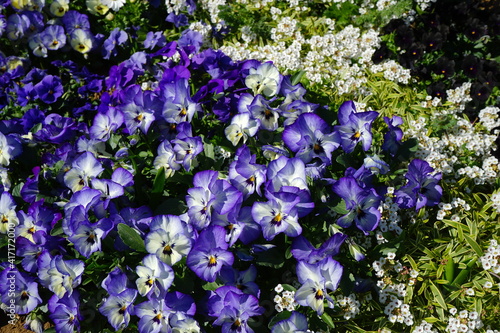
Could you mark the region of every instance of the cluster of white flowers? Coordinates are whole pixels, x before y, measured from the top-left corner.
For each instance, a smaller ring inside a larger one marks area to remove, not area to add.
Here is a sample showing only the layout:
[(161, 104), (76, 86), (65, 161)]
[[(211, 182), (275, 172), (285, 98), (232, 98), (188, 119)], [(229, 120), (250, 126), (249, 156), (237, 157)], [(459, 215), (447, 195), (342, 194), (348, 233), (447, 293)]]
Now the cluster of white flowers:
[(433, 330), (432, 324), (422, 320), (422, 322), (417, 326), (413, 329), (412, 333), (437, 333), (437, 332), (434, 328)]
[(439, 208), (436, 219), (438, 220), (442, 220), (446, 217), (451, 220), (457, 222), (461, 220), (460, 214), (453, 212), (458, 210), (459, 212), (464, 211), (470, 211), (470, 205), (466, 201), (461, 198), (453, 198), (450, 203), (440, 202), (438, 205)]
[(500, 191), (494, 191), (496, 192), (492, 193), (490, 200), (492, 201), (492, 204), (496, 211), (499, 212), (500, 212)]
[(274, 298), (275, 306), (275, 308), (277, 312), (281, 312), (284, 310), (290, 311), (294, 311), (298, 303), (296, 303), (295, 298), (295, 292), (293, 291), (284, 290), (283, 286), (279, 283), (274, 289), (277, 294)]
[[(447, 114), (447, 117), (451, 117), (455, 119), (456, 125), (445, 135), (438, 137), (429, 137), (428, 132), (422, 129), (427, 128), (427, 120), (423, 117), (409, 122), (409, 127), (405, 133), (407, 137), (413, 137), (417, 138), (420, 144), (419, 149), (416, 153), (417, 158), (424, 159), (438, 172), (453, 176), (457, 180), (465, 176), (474, 180), (475, 184), (480, 184), (493, 183), (500, 175), (499, 163), (498, 159), (491, 155), (491, 151), (496, 148), (495, 141), (497, 136), (488, 133), (484, 133), (480, 126), (472, 125), (469, 120), (462, 118), (457, 114), (457, 108), (450, 111), (442, 111), (441, 115)], [(467, 158), (467, 165), (460, 164), (459, 157)], [(486, 116), (489, 117), (489, 113), (482, 113)]]
[(378, 230), (381, 232), (385, 232), (390, 231), (400, 235), (403, 231), (399, 224), (401, 221), (401, 217), (398, 212), (399, 212), (399, 206), (394, 201), (394, 188), (388, 186), (385, 199), (382, 203), (382, 217), (378, 226)]
[(484, 270), (491, 270), (493, 273), (498, 274), (500, 273), (500, 246), (496, 240), (495, 239), (491, 239), (490, 241), (490, 245), (487, 250), (486, 252), (480, 259)]
[(250, 43), (255, 40), (256, 40), (257, 36), (251, 29), (251, 27), (247, 26), (243, 26), (241, 29), (241, 37), (245, 43)]
[(430, 4), (433, 3), (437, 1), (438, 0), (415, 0), (418, 5), (419, 6), (421, 10), (425, 10), (432, 5)]
[(378, 0), (376, 4), (376, 6), (377, 10), (381, 11), (387, 8), (396, 4), (397, 2), (394, 0)]
[(422, 107), (427, 108), (436, 107), (440, 105), (441, 105), (442, 102), (441, 98), (438, 97), (426, 96), (425, 101), (424, 100), (421, 104)]
[[(375, 274), (379, 279), (377, 284), (379, 295), (379, 302), (385, 305), (384, 312), (392, 323), (401, 323), (408, 326), (413, 325), (413, 316), (410, 311), (410, 306), (402, 301), (407, 293), (407, 285), (414, 285), (418, 275), (418, 271), (406, 268), (396, 259), (395, 253), (388, 253), (385, 257), (381, 257), (379, 260), (372, 263)], [(406, 279), (406, 283), (398, 283), (397, 280)]]
[(186, 1), (184, 0), (165, 0), (165, 3), (167, 8), (167, 12), (169, 13), (174, 12), (176, 15), (186, 8)]
[(360, 308), (361, 304), (360, 303), (356, 298), (355, 294), (351, 294), (348, 296), (342, 296), (341, 298), (337, 298), (337, 302), (336, 303), (341, 309), (344, 319), (348, 320), (355, 317), (356, 315), (360, 313)]
[(216, 146), (214, 149), (215, 159), (218, 160), (223, 159), (227, 159), (231, 157), (231, 152), (226, 150), (222, 147), (220, 146)]
[(283, 17), (281, 17), (278, 22), (277, 27), (271, 29), (271, 39), (275, 41), (278, 41), (287, 37), (291, 35), (296, 34), (295, 33), (297, 29), (297, 20), (287, 16)]
[[(480, 123), (489, 131), (493, 131), (496, 128), (500, 127), (500, 119), (498, 114), (500, 113), (500, 109), (499, 107), (491, 106), (487, 106), (479, 112), (479, 115), (478, 115)], [(498, 134), (499, 130), (500, 129), (496, 129), (493, 133), (494, 134)]]
[(460, 110), (464, 110), (465, 108), (466, 103), (470, 102), (472, 99), (470, 95), (470, 90), (472, 85), (471, 82), (465, 82), (460, 86), (454, 89), (449, 89), (446, 91), (447, 95), (447, 101), (452, 103)]
[(449, 311), (451, 316), (448, 319), (448, 324), (446, 328), (446, 332), (453, 333), (463, 332), (466, 333), (473, 333), (475, 329), (483, 328), (483, 324), (480, 318), (478, 313), (475, 311), (471, 311), (463, 310), (459, 312), (456, 308), (451, 308)]
[(408, 84), (411, 78), (410, 70), (403, 67), (394, 60), (388, 60), (379, 64), (371, 66), (371, 71), (375, 73), (382, 72), (385, 79), (395, 82), (404, 84)]

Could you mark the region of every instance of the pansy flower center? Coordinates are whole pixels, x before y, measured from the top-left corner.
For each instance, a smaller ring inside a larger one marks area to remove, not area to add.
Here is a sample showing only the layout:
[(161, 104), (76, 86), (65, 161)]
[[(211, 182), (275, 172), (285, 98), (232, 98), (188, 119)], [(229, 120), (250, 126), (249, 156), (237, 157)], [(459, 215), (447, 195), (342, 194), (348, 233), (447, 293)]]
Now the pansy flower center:
[(320, 289), (318, 289), (315, 294), (315, 298), (319, 300), (323, 299), (324, 297), (323, 291)]
[(172, 250), (172, 246), (170, 245), (166, 245), (163, 249), (163, 254), (170, 255), (171, 255), (173, 251)]
[(29, 293), (26, 291), (22, 291), (20, 298), (20, 299), (24, 301), (29, 299)]
[(279, 213), (275, 216), (274, 217), (271, 222), (272, 224), (276, 225), (280, 225), (283, 218), (282, 214), (280, 213), (282, 212)]
[(208, 259), (208, 266), (211, 267), (216, 266), (217, 264), (217, 260), (216, 256), (210, 255)]
[(352, 135), (351, 139), (353, 140), (357, 140), (361, 137), (361, 133), (358, 131), (357, 131)]

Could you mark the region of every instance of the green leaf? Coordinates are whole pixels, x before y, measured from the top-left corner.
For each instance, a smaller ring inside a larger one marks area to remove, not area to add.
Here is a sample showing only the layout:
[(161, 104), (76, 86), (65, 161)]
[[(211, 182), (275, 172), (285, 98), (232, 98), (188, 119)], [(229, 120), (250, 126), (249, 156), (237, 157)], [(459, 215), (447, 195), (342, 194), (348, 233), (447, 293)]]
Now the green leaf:
[[(449, 257), (446, 265), (445, 268), (444, 276), (446, 280), (448, 283), (452, 283), (453, 279), (454, 281), (455, 269), (455, 264), (452, 258), (450, 257)], [(435, 281), (438, 283), (440, 282)]]
[(119, 236), (125, 244), (134, 250), (138, 252), (147, 252), (145, 248), (144, 241), (141, 237), (137, 231), (125, 224), (119, 223), (117, 227)]
[(159, 194), (163, 193), (165, 182), (166, 177), (165, 176), (165, 172), (163, 167), (161, 167), (158, 171), (155, 178), (153, 185), (152, 192), (154, 194)]
[(291, 81), (292, 85), (294, 85), (298, 84), (304, 75), (305, 75), (306, 71), (302, 70), (300, 70), (300, 71), (296, 73), (291, 77)]
[(481, 248), (476, 241), (469, 236), (468, 235), (464, 235), (464, 238), (466, 241), (476, 253), (479, 257), (483, 256), (483, 252)]
[(330, 315), (325, 312), (324, 312), (322, 316), (321, 317), (324, 322), (329, 326), (332, 328), (335, 328), (335, 325), (333, 320)]
[(446, 310), (447, 308), (447, 306), (443, 296), (440, 291), (435, 284), (434, 284), (431, 280), (429, 285), (432, 292), (434, 296), (435, 301), (438, 303), (441, 308)]

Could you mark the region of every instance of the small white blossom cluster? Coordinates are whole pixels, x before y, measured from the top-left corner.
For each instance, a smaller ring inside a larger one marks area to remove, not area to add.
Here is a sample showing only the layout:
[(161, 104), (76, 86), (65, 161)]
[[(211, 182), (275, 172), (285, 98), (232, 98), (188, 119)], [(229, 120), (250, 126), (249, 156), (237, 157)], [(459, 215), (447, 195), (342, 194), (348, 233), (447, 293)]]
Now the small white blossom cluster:
[(469, 312), (467, 310), (463, 310), (459, 312), (456, 308), (451, 308), (449, 312), (451, 315), (448, 319), (448, 324), (445, 330), (446, 332), (453, 333), (463, 332), (466, 333), (473, 333), (475, 329), (483, 328), (483, 324), (477, 312), (473, 311)]
[(413, 329), (412, 333), (437, 333), (437, 332), (434, 328), (433, 330), (432, 324), (425, 321), (426, 320), (421, 320), (423, 321), (417, 326)]
[(296, 32), (297, 28), (297, 20), (290, 18), (292, 17), (284, 16), (286, 17), (281, 17), (278, 22), (277, 27), (271, 29), (271, 39), (275, 41), (278, 41), (289, 36), (294, 34)]
[(186, 8), (186, 1), (184, 0), (165, 0), (165, 3), (167, 8), (167, 12), (169, 13), (174, 12), (176, 15)]
[(293, 291), (284, 290), (283, 286), (279, 283), (274, 289), (277, 294), (274, 298), (275, 306), (275, 308), (277, 312), (281, 312), (285, 310), (290, 311), (294, 311), (298, 303), (296, 303), (295, 298), (295, 292)]
[(253, 32), (249, 26), (243, 26), (241, 29), (241, 34), (242, 38), (245, 43), (250, 43), (257, 39), (257, 37), (256, 33)]
[[(456, 121), (456, 126), (448, 133), (439, 137), (430, 137), (425, 129), (427, 121), (424, 117), (409, 122), (409, 127), (405, 132), (406, 137), (414, 137), (418, 139), (419, 143), (419, 149), (416, 153), (416, 158), (425, 159), (436, 172), (440, 172), (453, 176), (457, 180), (465, 176), (471, 179), (477, 184), (493, 183), (500, 176), (499, 169), (499, 162), (495, 157), (491, 155), (491, 150), (496, 148), (495, 142), (496, 136), (484, 132), (480, 127), (472, 124), (455, 113), (457, 109), (453, 111), (449, 111), (447, 117), (453, 117)], [(468, 158), (467, 166), (459, 162), (459, 157)]]
[(391, 231), (399, 235), (402, 233), (402, 229), (399, 225), (401, 218), (399, 214), (399, 206), (395, 203), (393, 198), (394, 194), (394, 187), (388, 187), (385, 199), (382, 203), (382, 217), (378, 226), (379, 232), (384, 232)]
[(194, 22), (190, 24), (189, 29), (193, 31), (199, 32), (205, 39), (209, 36), (212, 31), (212, 28), (208, 25), (200, 21), (196, 22)]
[(480, 259), (484, 270), (491, 270), (493, 273), (498, 274), (500, 273), (500, 246), (496, 240), (495, 239), (491, 239), (490, 241), (490, 245), (487, 250), (486, 252)]
[[(498, 113), (500, 112), (500, 108), (499, 107), (491, 106), (487, 106), (479, 112), (479, 115), (478, 115), (480, 123), (489, 131), (491, 131), (495, 129), (496, 128), (500, 127), (500, 119)], [(494, 134), (498, 134), (498, 128), (494, 133)]]
[(212, 24), (216, 24), (221, 23), (221, 19), (219, 17), (220, 10), (219, 6), (223, 6), (227, 4), (225, 0), (201, 0), (197, 2), (200, 4), (201, 8), (205, 10), (209, 13), (210, 17), (210, 21)]
[(215, 159), (218, 160), (223, 159), (227, 159), (231, 157), (231, 152), (226, 150), (222, 147), (220, 146), (216, 146), (214, 149)]
[(442, 101), (441, 98), (437, 97), (432, 98), (434, 97), (428, 95), (425, 99), (421, 104), (422, 107), (427, 108), (436, 107), (440, 105), (441, 105)]
[(452, 103), (460, 110), (464, 110), (465, 108), (466, 103), (470, 102), (472, 99), (470, 95), (470, 90), (472, 85), (471, 82), (465, 82), (460, 86), (454, 89), (449, 89), (446, 91), (447, 95), (447, 101)]
[(421, 10), (425, 10), (432, 5), (430, 4), (433, 3), (437, 1), (438, 0), (415, 0), (418, 5), (419, 6)]
[(438, 205), (439, 209), (436, 219), (438, 220), (442, 220), (449, 215), (449, 219), (456, 222), (460, 222), (461, 218), (459, 214), (453, 212), (453, 210), (459, 210), (470, 211), (470, 205), (464, 200), (460, 198), (453, 198), (451, 203), (440, 202)]
[(356, 315), (360, 313), (360, 303), (356, 298), (355, 294), (351, 294), (348, 296), (344, 296), (340, 298), (337, 298), (337, 305), (340, 307), (343, 314), (344, 319), (348, 320), (355, 317)]
[(404, 84), (408, 84), (411, 78), (410, 70), (403, 67), (394, 60), (388, 60), (379, 64), (371, 66), (371, 69), (373, 73), (383, 72), (384, 78), (391, 81)]
[(493, 206), (493, 208), (495, 208), (497, 212), (500, 212), (500, 191), (496, 191), (491, 195), (491, 199)]
[(394, 0), (378, 0), (376, 4), (376, 6), (377, 10), (381, 11), (387, 8), (396, 4), (397, 2)]
[[(372, 266), (378, 279), (377, 285), (379, 292), (379, 302), (385, 305), (384, 312), (389, 320), (393, 323), (397, 322), (409, 326), (413, 325), (413, 316), (410, 311), (410, 306), (402, 301), (407, 293), (406, 287), (415, 283), (418, 272), (415, 270), (410, 270), (402, 266), (400, 262), (395, 259), (395, 253), (388, 253), (386, 257), (382, 257), (377, 261), (373, 262)], [(396, 283), (401, 279), (408, 279), (407, 283)]]

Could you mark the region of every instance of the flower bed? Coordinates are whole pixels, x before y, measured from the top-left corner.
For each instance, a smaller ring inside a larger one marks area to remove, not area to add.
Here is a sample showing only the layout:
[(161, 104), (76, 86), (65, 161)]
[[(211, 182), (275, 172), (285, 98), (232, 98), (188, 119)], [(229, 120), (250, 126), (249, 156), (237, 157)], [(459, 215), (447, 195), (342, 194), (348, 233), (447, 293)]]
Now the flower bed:
[[(456, 32), (457, 41), (468, 37), (480, 50), (473, 57), (486, 57), (472, 77), (470, 67), (425, 77), (421, 71), (443, 57), (436, 48), (422, 49), (419, 58), (391, 57), (384, 49), (401, 52), (409, 30), (428, 16), (439, 17), (440, 6), (420, 1), (253, 2), (175, 1), (52, 1), (9, 1), (1, 6), (0, 37), (2, 43), (0, 88), (0, 203), (2, 255), (0, 301), (11, 325), (20, 320), (34, 332), (338, 332), (498, 332), (499, 275), (499, 165), (495, 155), (499, 121), (496, 50), (487, 43), (497, 37), (470, 37), (463, 31)], [(476, 28), (477, 34), (495, 30), (498, 12), (493, 6), (486, 26)], [(439, 74), (448, 78), (446, 94), (435, 94)], [(481, 1), (469, 11), (483, 14)], [(403, 17), (395, 29), (394, 16)], [(477, 94), (487, 88), (487, 97)], [(464, 55), (464, 65), (472, 58)]]

